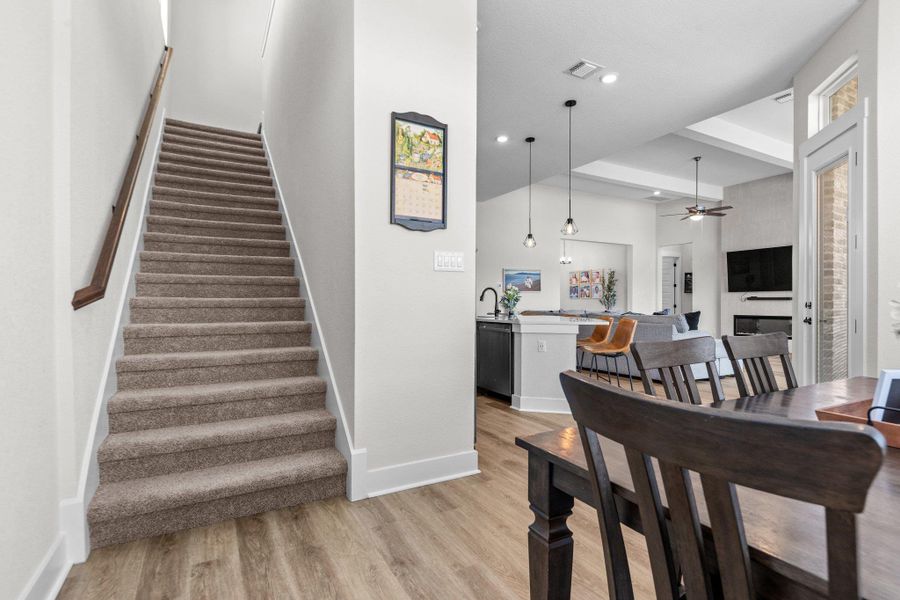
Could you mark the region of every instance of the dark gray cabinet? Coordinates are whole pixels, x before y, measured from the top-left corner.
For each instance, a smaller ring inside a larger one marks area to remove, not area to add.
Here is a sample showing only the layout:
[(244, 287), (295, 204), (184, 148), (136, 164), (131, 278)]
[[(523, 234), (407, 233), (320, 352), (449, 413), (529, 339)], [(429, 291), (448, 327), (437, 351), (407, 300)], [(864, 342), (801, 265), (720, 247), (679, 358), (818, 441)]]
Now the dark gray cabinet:
[(508, 397), (513, 393), (514, 360), (512, 327), (511, 323), (477, 321), (477, 335), (476, 349), (477, 353), (477, 384), (478, 388)]

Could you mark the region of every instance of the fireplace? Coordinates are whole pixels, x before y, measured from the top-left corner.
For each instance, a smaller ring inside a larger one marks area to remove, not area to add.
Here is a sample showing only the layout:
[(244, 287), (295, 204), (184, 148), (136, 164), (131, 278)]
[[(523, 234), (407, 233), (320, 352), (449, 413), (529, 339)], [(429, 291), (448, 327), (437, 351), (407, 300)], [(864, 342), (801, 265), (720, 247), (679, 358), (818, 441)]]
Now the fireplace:
[(784, 332), (790, 339), (792, 336), (792, 316), (747, 315), (734, 315), (734, 336), (752, 335), (779, 332)]

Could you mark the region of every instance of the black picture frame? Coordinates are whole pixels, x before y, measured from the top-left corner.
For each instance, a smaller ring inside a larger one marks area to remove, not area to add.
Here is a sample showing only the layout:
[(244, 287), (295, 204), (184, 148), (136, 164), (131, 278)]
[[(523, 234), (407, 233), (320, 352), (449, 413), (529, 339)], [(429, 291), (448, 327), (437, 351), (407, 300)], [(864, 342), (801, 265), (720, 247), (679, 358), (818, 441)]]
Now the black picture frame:
[[(408, 229), (418, 231), (429, 231), (447, 228), (447, 151), (448, 129), (447, 124), (441, 122), (428, 115), (415, 112), (391, 112), (390, 186), (390, 223), (402, 226)], [(431, 219), (397, 212), (396, 179), (398, 170), (416, 173), (421, 173), (427, 176), (439, 176), (441, 181), (441, 219)], [(397, 126), (398, 121), (429, 128), (441, 130), (442, 158), (440, 172), (432, 170), (418, 168), (407, 165), (398, 165), (395, 160), (396, 156)]]
[(692, 272), (684, 272), (684, 280), (683, 293), (688, 294), (693, 294), (693, 279)]

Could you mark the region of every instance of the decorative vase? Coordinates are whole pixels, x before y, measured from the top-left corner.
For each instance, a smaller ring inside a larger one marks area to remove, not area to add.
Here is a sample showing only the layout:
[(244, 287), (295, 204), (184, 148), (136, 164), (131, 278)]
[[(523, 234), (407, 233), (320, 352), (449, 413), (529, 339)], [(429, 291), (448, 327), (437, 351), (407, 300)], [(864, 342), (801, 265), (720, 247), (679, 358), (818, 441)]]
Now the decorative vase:
[(508, 317), (510, 318), (514, 318), (517, 316), (517, 312), (515, 308), (514, 307), (510, 307), (509, 309), (508, 307)]

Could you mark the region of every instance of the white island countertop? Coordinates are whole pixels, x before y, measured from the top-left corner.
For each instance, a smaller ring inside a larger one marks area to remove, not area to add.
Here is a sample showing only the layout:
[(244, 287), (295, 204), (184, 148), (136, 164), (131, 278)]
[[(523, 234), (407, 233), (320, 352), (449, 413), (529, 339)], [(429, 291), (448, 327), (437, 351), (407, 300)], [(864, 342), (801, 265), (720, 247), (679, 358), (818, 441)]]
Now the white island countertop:
[(512, 318), (502, 314), (496, 318), (490, 315), (480, 315), (475, 318), (480, 322), (491, 322), (511, 324), (514, 332), (544, 332), (556, 331), (561, 333), (568, 332), (575, 333), (579, 327), (597, 325), (608, 321), (587, 317), (577, 317), (552, 315), (519, 316)]

